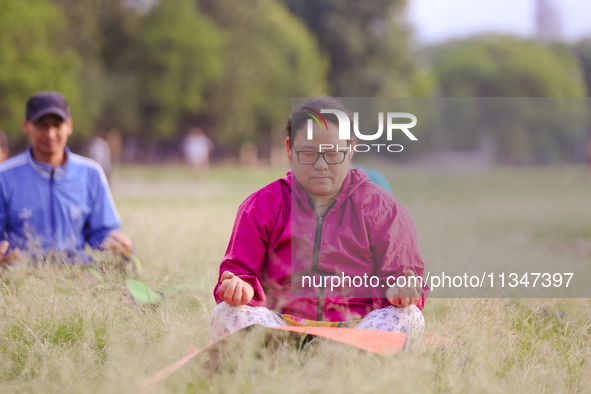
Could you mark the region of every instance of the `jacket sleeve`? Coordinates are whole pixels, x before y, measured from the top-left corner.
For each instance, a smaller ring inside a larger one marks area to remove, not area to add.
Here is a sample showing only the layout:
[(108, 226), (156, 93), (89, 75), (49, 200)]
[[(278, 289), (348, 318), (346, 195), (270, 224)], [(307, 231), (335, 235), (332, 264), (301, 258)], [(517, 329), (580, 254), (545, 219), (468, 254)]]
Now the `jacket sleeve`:
[(239, 207), (227, 250), (219, 270), (218, 282), (214, 290), (214, 297), (218, 304), (222, 302), (218, 293), (221, 276), (224, 271), (229, 271), (250, 284), (254, 290), (254, 297), (248, 305), (253, 306), (267, 306), (266, 296), (262, 286), (261, 273), (265, 263), (267, 250), (267, 245), (272, 228), (266, 209), (259, 209), (257, 202), (256, 195), (251, 195)]
[[(413, 271), (416, 276), (423, 277), (424, 269), (424, 263), (418, 250), (416, 229), (408, 212), (397, 202), (392, 206), (388, 206), (374, 218), (374, 224), (369, 228), (377, 264), (376, 276), (380, 277), (380, 286), (372, 289), (373, 293), (373, 303), (375, 309), (386, 307), (391, 305), (385, 297), (385, 292), (388, 288), (387, 280), (389, 276), (394, 277), (404, 276), (404, 271), (409, 269)], [(420, 299), (416, 305), (422, 310), (429, 291), (428, 285), (424, 282)]]
[(92, 196), (91, 209), (83, 230), (86, 242), (94, 249), (100, 248), (103, 242), (111, 230), (117, 230), (121, 227), (121, 222), (116, 210), (110, 191), (106, 177), (102, 169), (97, 169), (96, 173), (91, 173), (92, 177), (89, 181), (89, 187), (93, 188)]

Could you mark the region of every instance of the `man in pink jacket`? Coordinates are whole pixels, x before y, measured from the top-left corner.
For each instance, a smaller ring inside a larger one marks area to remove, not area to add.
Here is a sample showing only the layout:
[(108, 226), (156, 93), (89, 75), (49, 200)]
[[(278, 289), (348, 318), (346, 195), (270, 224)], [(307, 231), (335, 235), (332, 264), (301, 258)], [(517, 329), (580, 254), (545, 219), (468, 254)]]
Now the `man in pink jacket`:
[[(211, 314), (211, 339), (216, 341), (237, 330), (255, 324), (269, 326), (306, 325), (344, 327), (405, 332), (412, 343), (417, 343), (424, 331), (424, 321), (421, 311), (428, 292), (426, 285), (421, 286), (424, 264), (418, 251), (415, 228), (407, 211), (384, 189), (370, 182), (364, 170), (350, 170), (354, 141), (339, 140), (338, 121), (333, 114), (324, 114), (325, 125), (313, 124), (313, 138), (309, 139), (306, 127), (310, 112), (326, 109), (347, 110), (338, 100), (326, 97), (316, 97), (308, 100), (291, 114), (287, 123), (286, 153), (292, 164), (292, 170), (285, 176), (252, 194), (240, 206), (227, 251), (220, 267), (220, 277), (213, 294), (218, 305)], [(320, 149), (331, 145), (340, 149)]]

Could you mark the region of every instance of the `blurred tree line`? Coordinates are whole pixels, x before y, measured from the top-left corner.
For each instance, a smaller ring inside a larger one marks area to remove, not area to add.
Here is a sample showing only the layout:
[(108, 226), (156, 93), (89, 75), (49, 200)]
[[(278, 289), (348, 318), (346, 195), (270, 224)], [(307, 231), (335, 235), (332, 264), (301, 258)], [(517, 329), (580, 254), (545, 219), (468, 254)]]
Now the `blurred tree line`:
[[(180, 139), (192, 125), (202, 125), (217, 145), (233, 151), (245, 143), (266, 144), (272, 132), (282, 128), (290, 109), (290, 97), (330, 94), (390, 95), (411, 94), (414, 88), (414, 58), (407, 44), (407, 33), (394, 22), (395, 15), (402, 14), (405, 3), (401, 0), (381, 0), (372, 5), (352, 0), (317, 0), (306, 5), (320, 13), (300, 14), (288, 7), (294, 4), (277, 0), (252, 0), (248, 2), (224, 0), (3, 0), (0, 5), (0, 127), (6, 131), (14, 144), (23, 146), (24, 138), (20, 131), (26, 98), (38, 90), (56, 90), (65, 94), (70, 103), (75, 124), (74, 139), (94, 134), (99, 129), (116, 129), (126, 138), (135, 138), (146, 143)], [(355, 82), (348, 89), (347, 82), (353, 75)], [(355, 25), (355, 31), (345, 28)]]
[[(282, 128), (290, 107), (290, 98), (324, 94), (340, 96), (379, 97), (463, 96), (470, 97), (518, 97), (522, 96), (579, 97), (591, 93), (591, 40), (582, 41), (571, 47), (561, 44), (547, 46), (534, 41), (504, 36), (482, 36), (449, 42), (425, 49), (423, 57), (414, 46), (411, 28), (405, 20), (406, 0), (251, 0), (247, 2), (231, 0), (1, 0), (0, 5), (0, 126), (9, 136), (14, 146), (22, 147), (26, 140), (20, 131), (26, 98), (38, 90), (56, 90), (65, 94), (70, 103), (75, 124), (74, 143), (96, 133), (100, 129), (117, 129), (123, 137), (151, 146), (178, 143), (191, 126), (202, 126), (221, 152), (235, 152), (244, 144), (252, 143), (268, 151), (273, 140), (272, 135)], [(446, 146), (465, 148), (475, 145), (482, 134), (449, 127)], [(528, 147), (536, 137), (535, 132), (514, 130), (511, 144)], [(552, 130), (541, 140), (554, 142), (562, 131)], [(546, 142), (548, 150), (561, 150), (557, 144)], [(530, 148), (518, 148), (516, 155)], [(479, 110), (483, 117), (492, 115)]]
[[(462, 40), (448, 42), (428, 49), (427, 53), (435, 78), (438, 82), (439, 95), (445, 97), (515, 98), (503, 100), (482, 100), (465, 102), (451, 101), (443, 106), (449, 115), (446, 119), (445, 136), (437, 141), (444, 146), (465, 149), (475, 149), (485, 141), (492, 140), (496, 148), (499, 162), (508, 163), (547, 163), (555, 161), (571, 161), (582, 155), (589, 132), (589, 115), (591, 111), (587, 99), (583, 99), (591, 90), (591, 79), (589, 74), (591, 58), (588, 44), (580, 43), (570, 47), (562, 43), (546, 45), (534, 40), (501, 35), (481, 35)], [(515, 99), (521, 97), (564, 98), (560, 100), (547, 100)], [(464, 108), (453, 108), (459, 104)]]

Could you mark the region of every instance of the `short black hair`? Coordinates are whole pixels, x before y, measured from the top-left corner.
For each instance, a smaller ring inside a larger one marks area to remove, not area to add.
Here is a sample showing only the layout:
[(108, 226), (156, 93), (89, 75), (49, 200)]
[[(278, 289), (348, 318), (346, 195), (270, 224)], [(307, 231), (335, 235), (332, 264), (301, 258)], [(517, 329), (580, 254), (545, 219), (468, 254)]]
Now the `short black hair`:
[[(285, 129), (286, 135), (289, 139), (291, 145), (297, 131), (302, 128), (310, 117), (308, 114), (309, 110), (304, 107), (306, 107), (319, 112), (323, 109), (332, 109), (339, 110), (347, 114), (351, 122), (352, 117), (351, 112), (341, 100), (335, 97), (323, 96), (318, 96), (307, 99), (296, 108), (289, 116), (287, 120)], [(326, 120), (334, 123), (338, 125), (339, 124), (337, 116), (331, 113), (327, 113), (322, 115)], [(356, 136), (353, 133), (352, 140), (356, 141)]]

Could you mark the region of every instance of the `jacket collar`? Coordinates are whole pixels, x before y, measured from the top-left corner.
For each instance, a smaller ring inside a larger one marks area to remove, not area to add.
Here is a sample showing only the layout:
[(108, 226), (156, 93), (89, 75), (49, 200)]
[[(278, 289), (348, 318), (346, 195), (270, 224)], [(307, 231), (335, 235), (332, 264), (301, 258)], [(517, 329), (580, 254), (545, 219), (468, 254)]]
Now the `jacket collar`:
[[(364, 170), (350, 169), (347, 174), (346, 178), (344, 179), (341, 191), (335, 198), (336, 202), (331, 211), (337, 208), (347, 200), (362, 183), (370, 181)], [(296, 177), (293, 174), (291, 170), (289, 170), (285, 178), (291, 188), (292, 195), (300, 200), (304, 206), (309, 208), (309, 202), (308, 204), (309, 197), (302, 185), (298, 182)]]
[(66, 145), (64, 148), (66, 156), (64, 165), (59, 165), (54, 168), (49, 164), (40, 162), (34, 159), (31, 152), (32, 146), (30, 143), (26, 152), (27, 161), (36, 172), (46, 179), (50, 179), (52, 170), (54, 170), (54, 179), (58, 179), (66, 175), (68, 164), (69, 158), (71, 154), (70, 150)]

